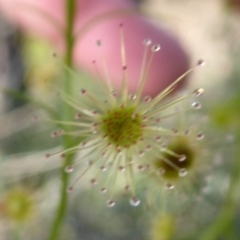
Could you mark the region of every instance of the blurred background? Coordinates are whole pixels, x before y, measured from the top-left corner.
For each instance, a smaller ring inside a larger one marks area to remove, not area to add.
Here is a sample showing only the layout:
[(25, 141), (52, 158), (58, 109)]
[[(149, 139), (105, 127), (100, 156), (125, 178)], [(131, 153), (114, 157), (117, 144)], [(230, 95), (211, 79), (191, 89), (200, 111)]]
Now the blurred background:
[[(151, 17), (152, 21), (169, 31), (181, 44), (189, 57), (192, 66), (198, 59), (204, 59), (206, 63), (205, 67), (192, 72), (186, 88), (193, 89), (200, 87), (206, 89), (201, 100), (202, 104), (201, 115), (206, 121), (200, 123), (211, 140), (206, 140), (206, 149), (209, 153), (209, 168), (204, 177), (204, 184), (191, 190), (188, 195), (182, 196), (189, 199), (181, 206), (173, 202), (171, 206), (171, 211), (162, 213), (161, 197), (154, 209), (144, 203), (136, 208), (131, 207), (124, 193), (119, 191), (118, 202), (114, 208), (107, 208), (99, 191), (94, 189), (84, 180), (79, 183), (78, 189), (71, 194), (68, 209), (60, 239), (75, 240), (79, 239), (90, 240), (193, 240), (197, 239), (236, 240), (240, 239), (239, 189), (240, 185), (240, 139), (240, 0), (204, 0), (200, 1), (188, 0), (137, 0), (138, 11)], [(0, 240), (41, 240), (47, 238), (59, 197), (61, 158), (57, 156), (50, 159), (45, 157), (46, 153), (52, 152), (61, 144), (61, 140), (49, 137), (55, 126), (40, 120), (45, 118), (47, 106), (55, 106), (58, 100), (51, 87), (60, 77), (62, 65), (52, 55), (55, 51), (51, 45), (32, 34), (27, 34), (12, 24), (1, 13), (0, 18), (0, 180)], [(81, 71), (79, 77), (87, 80), (91, 78), (86, 72)], [(139, 193), (143, 199), (146, 194), (144, 186), (139, 186)], [(215, 234), (220, 229), (221, 235)]]

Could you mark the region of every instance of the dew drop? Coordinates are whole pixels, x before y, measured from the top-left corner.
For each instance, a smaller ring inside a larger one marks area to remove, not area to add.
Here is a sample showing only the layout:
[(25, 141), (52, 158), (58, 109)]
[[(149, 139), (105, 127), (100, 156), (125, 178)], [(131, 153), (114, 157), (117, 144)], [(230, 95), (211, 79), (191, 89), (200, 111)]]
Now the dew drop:
[(179, 170), (179, 176), (181, 177), (185, 177), (188, 173), (186, 169), (184, 168), (183, 168)]
[(162, 137), (161, 136), (157, 136), (156, 138), (156, 142), (160, 142), (162, 139)]
[(102, 172), (104, 172), (108, 169), (104, 166), (101, 166), (100, 168)]
[(71, 166), (66, 166), (65, 171), (65, 172), (69, 173), (73, 172), (73, 167)]
[(205, 64), (205, 61), (200, 59), (199, 61), (198, 59), (197, 65), (202, 66), (206, 65)]
[(198, 102), (193, 102), (191, 105), (193, 108), (197, 110), (201, 108), (201, 104)]
[(130, 100), (135, 100), (136, 98), (136, 94), (130, 94), (129, 97)]
[(151, 145), (147, 145), (146, 148), (147, 152), (148, 151), (152, 150), (152, 146)]
[(202, 95), (204, 91), (204, 89), (202, 88), (200, 88), (195, 90), (194, 89), (193, 94), (195, 94), (197, 97)]
[(181, 154), (179, 157), (179, 162), (181, 162), (185, 161), (187, 157), (186, 156), (185, 154)]
[(97, 183), (96, 179), (91, 179), (90, 182), (92, 185), (96, 185)]
[(53, 131), (51, 134), (52, 139), (53, 138), (59, 136), (58, 132), (57, 131)]
[(93, 165), (93, 161), (89, 160), (91, 161), (89, 161), (86, 163), (90, 166)]
[(160, 168), (159, 170), (159, 174), (162, 175), (165, 173), (165, 169), (164, 168)]
[(134, 196), (132, 197), (131, 197), (129, 201), (131, 206), (135, 206), (133, 207), (139, 206), (141, 201), (136, 197)]
[(153, 99), (149, 96), (145, 96), (143, 100), (143, 101), (147, 103), (151, 101)]
[(185, 130), (184, 134), (187, 135), (191, 134), (190, 133), (190, 130), (186, 129), (188, 130)]
[(151, 39), (147, 38), (148, 39), (144, 39), (143, 44), (146, 46), (150, 46), (152, 43)]
[(167, 190), (173, 190), (174, 189), (174, 185), (170, 183), (167, 183), (166, 186)]
[(125, 170), (125, 167), (121, 165), (117, 168), (122, 172), (126, 171)]
[(153, 52), (158, 52), (161, 48), (159, 44), (154, 44), (151, 49)]
[(178, 130), (176, 129), (172, 129), (172, 130), (175, 135), (178, 134)]
[(138, 154), (139, 156), (140, 157), (144, 156), (145, 152), (141, 150), (141, 152), (140, 150)]
[(67, 192), (70, 193), (73, 191), (73, 187), (71, 186), (67, 188)]
[(117, 93), (116, 91), (113, 91), (109, 94), (111, 94), (111, 96), (116, 98), (118, 94)]
[(126, 70), (127, 69), (127, 65), (123, 65), (122, 68), (122, 70)]
[(198, 132), (196, 138), (198, 139), (196, 140), (200, 140), (204, 139), (204, 134), (202, 132)]
[(84, 95), (86, 94), (86, 90), (85, 89), (81, 89), (80, 92), (83, 96)]
[(150, 164), (146, 164), (145, 167), (146, 170), (148, 170), (152, 167), (151, 166)]
[(165, 151), (165, 150), (167, 147), (166, 143), (163, 143), (161, 147), (161, 151)]
[(81, 113), (77, 113), (75, 116), (75, 118), (76, 120), (82, 118), (82, 114)]
[(105, 188), (101, 188), (100, 192), (101, 190), (101, 194), (102, 192), (103, 194), (107, 192), (107, 189)]
[(97, 40), (96, 43), (97, 46), (101, 46), (102, 44), (101, 40)]
[(138, 168), (139, 171), (143, 171), (144, 170), (144, 166), (143, 165), (139, 165)]
[(112, 200), (108, 200), (107, 202), (107, 206), (110, 207), (114, 207), (115, 206), (115, 202)]

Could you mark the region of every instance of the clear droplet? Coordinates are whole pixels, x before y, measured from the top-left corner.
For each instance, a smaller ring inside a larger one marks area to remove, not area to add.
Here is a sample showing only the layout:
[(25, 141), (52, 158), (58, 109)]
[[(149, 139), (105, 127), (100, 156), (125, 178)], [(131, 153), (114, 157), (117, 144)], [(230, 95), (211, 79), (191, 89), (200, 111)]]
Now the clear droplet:
[(108, 169), (104, 166), (101, 166), (100, 169), (104, 172)]
[(86, 90), (85, 89), (81, 89), (80, 92), (83, 96), (84, 95), (86, 94)]
[(151, 49), (153, 52), (158, 52), (161, 48), (159, 44), (154, 44)]
[(194, 90), (193, 94), (194, 92), (194, 95), (198, 96), (197, 97), (202, 95), (204, 93), (204, 89), (203, 88), (199, 88), (199, 89)]
[(130, 201), (130, 205), (136, 207), (134, 206), (139, 206), (141, 201), (136, 197), (134, 195), (132, 198), (131, 196), (129, 203)]
[(178, 134), (178, 130), (176, 129), (172, 129), (172, 130), (174, 134)]
[(69, 173), (73, 172), (73, 167), (71, 166), (66, 166), (65, 171), (65, 172)]
[(70, 193), (73, 191), (73, 187), (71, 186), (67, 188), (67, 192)]
[(116, 91), (112, 91), (111, 94), (111, 96), (116, 98), (118, 94), (117, 93)]
[(145, 103), (146, 101), (146, 103), (151, 101), (153, 99), (149, 96), (145, 96), (143, 100)]
[(141, 150), (141, 152), (140, 150), (138, 154), (139, 156), (140, 157), (144, 156), (145, 152)]
[(125, 167), (121, 165), (118, 167), (121, 172), (124, 172), (125, 171)]
[(102, 44), (101, 40), (97, 40), (96, 43), (97, 46), (101, 46)]
[(161, 146), (161, 151), (165, 151), (165, 150), (167, 147), (166, 143), (163, 143)]
[(200, 140), (204, 139), (204, 134), (202, 132), (198, 132), (196, 138), (198, 139), (196, 140)]
[(151, 145), (147, 145), (146, 148), (147, 151), (151, 151), (152, 150), (152, 146)]
[(165, 169), (164, 168), (160, 168), (159, 170), (159, 174), (162, 175), (165, 173)]
[(144, 170), (144, 166), (143, 165), (139, 165), (138, 168), (139, 171), (143, 171)]
[(185, 161), (187, 157), (186, 156), (185, 154), (181, 154), (179, 157), (179, 162), (181, 162)]
[(103, 194), (107, 192), (107, 189), (105, 188), (101, 188), (100, 192), (101, 190), (101, 194), (102, 192)]
[(174, 185), (170, 183), (167, 183), (166, 186), (167, 190), (173, 190), (174, 189)]
[(96, 185), (97, 183), (96, 179), (91, 179), (90, 182), (92, 185)]
[(190, 133), (190, 130), (186, 129), (188, 130), (185, 130), (184, 134), (187, 135), (191, 134)]
[(107, 206), (110, 207), (111, 207), (115, 206), (115, 202), (112, 200), (108, 200), (107, 202)]
[(136, 95), (134, 94), (130, 94), (129, 97), (130, 100), (135, 100), (136, 99)]
[(152, 43), (151, 39), (147, 38), (148, 39), (144, 39), (143, 44), (146, 46), (150, 46)]
[(206, 65), (205, 64), (205, 61), (200, 59), (199, 61), (198, 59), (197, 65), (202, 66)]
[(82, 114), (81, 113), (77, 113), (75, 116), (75, 118), (76, 120), (82, 118)]
[(160, 142), (162, 139), (162, 137), (161, 136), (157, 136), (156, 138), (156, 142)]
[(179, 176), (181, 177), (185, 177), (188, 173), (186, 169), (184, 168), (183, 168), (179, 170)]
[(193, 102), (191, 105), (193, 108), (197, 110), (201, 108), (201, 104), (198, 102)]

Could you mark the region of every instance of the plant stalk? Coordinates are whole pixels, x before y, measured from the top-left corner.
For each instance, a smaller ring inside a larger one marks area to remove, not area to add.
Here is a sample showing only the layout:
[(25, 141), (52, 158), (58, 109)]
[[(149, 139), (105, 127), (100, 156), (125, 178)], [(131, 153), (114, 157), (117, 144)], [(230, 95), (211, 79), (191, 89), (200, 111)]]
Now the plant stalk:
[[(69, 174), (65, 172), (65, 167), (71, 164), (74, 158), (74, 154), (67, 154), (63, 166), (61, 170), (61, 182), (60, 197), (57, 209), (56, 214), (48, 240), (55, 240), (59, 239), (66, 211), (67, 210), (68, 198), (67, 188), (69, 183)], [(66, 0), (66, 25), (65, 40), (66, 46), (65, 63), (70, 70), (73, 66), (73, 59), (74, 37), (74, 26), (75, 12), (76, 0)], [(64, 73), (65, 78), (63, 83), (64, 91), (70, 96), (72, 92), (72, 85), (71, 76), (69, 71), (65, 70), (65, 75)], [(62, 109), (62, 119), (71, 119), (72, 115), (72, 110), (68, 104), (64, 102)], [(64, 149), (72, 147), (73, 143), (71, 136), (64, 135), (63, 140)], [(69, 126), (65, 126), (63, 130), (69, 130)]]

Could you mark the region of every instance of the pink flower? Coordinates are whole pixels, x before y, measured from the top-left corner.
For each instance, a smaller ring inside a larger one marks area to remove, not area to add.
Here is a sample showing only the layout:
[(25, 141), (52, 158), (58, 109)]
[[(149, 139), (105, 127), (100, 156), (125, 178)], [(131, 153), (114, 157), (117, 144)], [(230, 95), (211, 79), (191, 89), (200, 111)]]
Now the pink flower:
[[(130, 9), (133, 9), (134, 5), (130, 1), (124, 0), (82, 0), (77, 2), (75, 24), (74, 29), (76, 38), (74, 52), (74, 61), (77, 66), (82, 67), (91, 72), (93, 71), (92, 61), (102, 62), (102, 55), (106, 62), (111, 80), (117, 89), (121, 86), (122, 72), (120, 45), (119, 25), (121, 22), (124, 26), (124, 40), (126, 48), (127, 69), (129, 89), (131, 91), (136, 90), (139, 79), (141, 64), (143, 56), (143, 40), (149, 38), (153, 43), (157, 43), (161, 45), (161, 51), (155, 55), (153, 60), (144, 91), (145, 95), (155, 96), (188, 69), (188, 57), (176, 39), (167, 32), (159, 27), (149, 22), (149, 19), (136, 13), (129, 14)], [(18, 25), (27, 31), (37, 34), (51, 42), (60, 51), (64, 51), (65, 8), (65, 0), (0, 0), (0, 7), (8, 17)], [(101, 49), (96, 46), (96, 40), (101, 40), (102, 44)], [(103, 68), (100, 68), (100, 73), (103, 73)], [(121, 14), (116, 13), (121, 10)], [(108, 16), (109, 12), (113, 14)], [(93, 21), (94, 17), (97, 21)]]

